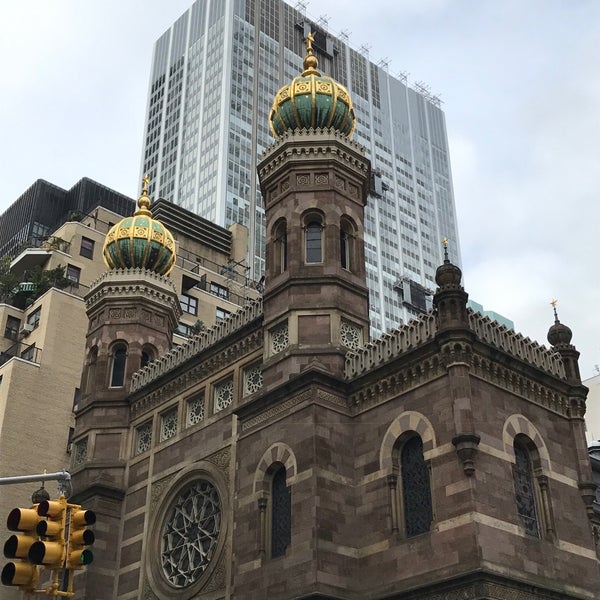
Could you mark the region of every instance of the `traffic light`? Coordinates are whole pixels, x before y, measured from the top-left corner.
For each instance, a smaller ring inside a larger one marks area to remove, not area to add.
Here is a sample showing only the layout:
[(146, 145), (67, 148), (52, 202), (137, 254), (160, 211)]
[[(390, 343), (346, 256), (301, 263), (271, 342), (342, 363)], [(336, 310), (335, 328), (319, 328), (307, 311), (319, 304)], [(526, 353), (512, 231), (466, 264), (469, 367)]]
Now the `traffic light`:
[(94, 533), (86, 526), (93, 525), (96, 521), (96, 516), (94, 512), (90, 510), (84, 510), (80, 506), (70, 505), (69, 547), (68, 551), (67, 564), (68, 569), (78, 570), (89, 564), (93, 561), (93, 553), (88, 549), (84, 547), (94, 544), (95, 539)]
[(37, 514), (42, 518), (37, 525), (36, 530), (38, 535), (45, 539), (34, 542), (29, 549), (28, 557), (30, 562), (37, 565), (43, 565), (50, 569), (59, 569), (63, 567), (65, 558), (65, 527), (67, 515), (67, 501), (63, 495), (57, 500), (53, 501), (47, 500), (40, 502), (37, 507)]
[(39, 539), (37, 531), (38, 525), (42, 520), (38, 513), (38, 505), (34, 505), (31, 509), (14, 508), (9, 514), (7, 521), (7, 528), (11, 531), (23, 532), (19, 535), (11, 535), (4, 545), (4, 557), (19, 559), (19, 561), (10, 562), (4, 566), (1, 576), (1, 581), (3, 585), (19, 587), (20, 590), (29, 592), (35, 589), (39, 575), (37, 567), (28, 560), (30, 549)]

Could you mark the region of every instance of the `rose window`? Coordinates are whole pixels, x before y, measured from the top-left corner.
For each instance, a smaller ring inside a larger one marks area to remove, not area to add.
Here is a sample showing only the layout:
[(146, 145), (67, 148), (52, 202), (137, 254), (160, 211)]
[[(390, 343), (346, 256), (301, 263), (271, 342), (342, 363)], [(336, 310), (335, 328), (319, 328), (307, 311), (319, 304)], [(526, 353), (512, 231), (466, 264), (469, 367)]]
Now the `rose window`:
[(161, 546), (161, 558), (163, 572), (169, 583), (178, 588), (188, 587), (200, 578), (208, 566), (216, 549), (221, 523), (221, 503), (216, 487), (206, 480), (198, 480), (182, 490), (169, 510), (162, 529)]

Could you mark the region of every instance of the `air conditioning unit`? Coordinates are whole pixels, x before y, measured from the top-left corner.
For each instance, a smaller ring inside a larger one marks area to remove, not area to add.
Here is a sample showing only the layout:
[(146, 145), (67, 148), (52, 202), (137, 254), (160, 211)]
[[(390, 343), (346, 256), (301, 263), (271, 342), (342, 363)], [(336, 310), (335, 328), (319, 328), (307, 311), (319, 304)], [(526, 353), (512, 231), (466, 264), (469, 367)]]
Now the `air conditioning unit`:
[(19, 333), (23, 336), (26, 336), (34, 330), (34, 324), (24, 323), (21, 328)]

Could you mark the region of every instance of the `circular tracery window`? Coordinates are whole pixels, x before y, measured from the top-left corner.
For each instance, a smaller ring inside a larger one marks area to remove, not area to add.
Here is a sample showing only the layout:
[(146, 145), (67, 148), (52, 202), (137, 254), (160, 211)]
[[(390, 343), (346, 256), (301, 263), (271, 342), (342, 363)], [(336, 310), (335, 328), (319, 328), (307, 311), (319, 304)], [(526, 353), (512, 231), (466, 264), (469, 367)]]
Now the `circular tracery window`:
[(169, 509), (162, 528), (161, 545), (161, 556), (163, 572), (170, 584), (178, 588), (183, 588), (192, 584), (200, 578), (208, 566), (216, 548), (221, 524), (221, 502), (216, 487), (206, 480), (196, 480), (181, 491)]

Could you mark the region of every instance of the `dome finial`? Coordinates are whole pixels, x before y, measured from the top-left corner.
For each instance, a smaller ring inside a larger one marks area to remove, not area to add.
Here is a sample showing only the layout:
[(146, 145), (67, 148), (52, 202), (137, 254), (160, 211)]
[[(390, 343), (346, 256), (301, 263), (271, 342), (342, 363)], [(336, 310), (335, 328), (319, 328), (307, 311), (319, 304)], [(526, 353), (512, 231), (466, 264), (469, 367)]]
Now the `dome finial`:
[(550, 303), (553, 308), (555, 323), (558, 323), (559, 321), (557, 310), (556, 306), (558, 301), (555, 299), (553, 299)]
[(557, 303), (557, 299), (553, 299), (550, 303), (553, 308), (555, 322), (549, 329), (547, 336), (548, 341), (552, 346), (563, 345), (569, 345), (572, 338), (572, 332), (570, 328), (560, 322), (558, 316), (556, 307)]
[(150, 179), (149, 174), (145, 174), (142, 180), (143, 187), (142, 188), (142, 192), (137, 202), (138, 206), (138, 209), (135, 213), (135, 215), (143, 215), (151, 217), (152, 214), (149, 208), (151, 202), (148, 193), (148, 186)]
[(311, 31), (307, 36), (305, 41), (307, 53), (304, 59), (303, 64), (304, 71), (301, 76), (305, 76), (313, 74), (314, 75), (320, 76), (320, 74), (317, 70), (318, 64), (318, 60), (313, 50), (314, 35)]
[(448, 245), (449, 241), (447, 237), (443, 237), (442, 243), (444, 251), (444, 263), (448, 263), (450, 262), (448, 252)]

